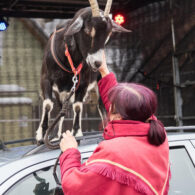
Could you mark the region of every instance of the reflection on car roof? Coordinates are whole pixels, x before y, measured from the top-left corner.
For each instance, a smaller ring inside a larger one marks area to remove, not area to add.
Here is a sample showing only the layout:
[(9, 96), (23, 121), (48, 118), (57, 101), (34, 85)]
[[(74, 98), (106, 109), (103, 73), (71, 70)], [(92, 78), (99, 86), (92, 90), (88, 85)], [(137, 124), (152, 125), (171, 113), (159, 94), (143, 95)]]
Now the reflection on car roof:
[[(48, 147), (44, 144), (39, 146), (35, 145), (22, 146), (8, 149), (4, 150), (0, 150), (0, 167), (3, 163), (4, 164), (9, 161), (11, 161), (22, 158), (22, 157), (37, 154), (51, 151), (51, 149), (47, 148)], [(87, 151), (87, 146), (89, 146), (93, 144), (97, 144), (103, 140), (102, 133), (97, 132), (99, 133), (95, 134), (91, 134), (89, 135), (76, 138), (80, 143), (79, 142), (79, 147), (85, 147)]]

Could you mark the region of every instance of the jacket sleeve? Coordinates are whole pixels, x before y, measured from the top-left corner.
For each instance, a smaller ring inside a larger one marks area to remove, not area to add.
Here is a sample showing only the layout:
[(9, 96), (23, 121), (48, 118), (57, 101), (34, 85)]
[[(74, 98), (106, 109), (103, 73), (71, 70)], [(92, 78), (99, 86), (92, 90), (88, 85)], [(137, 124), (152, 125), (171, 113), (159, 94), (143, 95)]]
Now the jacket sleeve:
[(64, 175), (69, 169), (77, 167), (78, 169), (81, 165), (81, 157), (80, 153), (77, 149), (73, 148), (69, 148), (71, 149), (67, 149), (65, 152), (64, 151), (60, 157), (60, 161), (61, 177), (62, 181), (64, 177)]
[(109, 112), (110, 103), (108, 98), (108, 94), (109, 90), (118, 84), (118, 83), (114, 74), (115, 73), (109, 73), (109, 74), (102, 78), (98, 83), (99, 92), (105, 107), (107, 112)]
[[(72, 148), (67, 150), (60, 156), (61, 181), (62, 185), (62, 187), (64, 194), (69, 194), (74, 195), (79, 194), (83, 195), (87, 193), (94, 194), (98, 194), (102, 192), (103, 194), (101, 187), (104, 182), (105, 178), (91, 171), (81, 171), (80, 168), (86, 164), (81, 165), (80, 161), (81, 157), (80, 152), (76, 149)], [(99, 193), (94, 193), (97, 192)]]

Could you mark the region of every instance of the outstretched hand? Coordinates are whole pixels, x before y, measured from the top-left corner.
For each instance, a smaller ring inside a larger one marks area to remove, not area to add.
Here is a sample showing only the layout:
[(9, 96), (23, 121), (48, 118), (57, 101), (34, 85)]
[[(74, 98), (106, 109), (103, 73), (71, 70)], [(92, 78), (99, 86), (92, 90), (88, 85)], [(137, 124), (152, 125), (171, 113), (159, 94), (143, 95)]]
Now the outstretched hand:
[(60, 148), (62, 151), (63, 152), (67, 150), (67, 149), (74, 148), (78, 148), (78, 144), (75, 138), (68, 129), (65, 134), (64, 132), (62, 135), (63, 137), (61, 140), (60, 144)]
[(105, 76), (108, 74), (109, 74), (109, 72), (106, 61), (105, 51), (103, 49), (102, 56), (102, 63), (98, 70), (103, 78)]

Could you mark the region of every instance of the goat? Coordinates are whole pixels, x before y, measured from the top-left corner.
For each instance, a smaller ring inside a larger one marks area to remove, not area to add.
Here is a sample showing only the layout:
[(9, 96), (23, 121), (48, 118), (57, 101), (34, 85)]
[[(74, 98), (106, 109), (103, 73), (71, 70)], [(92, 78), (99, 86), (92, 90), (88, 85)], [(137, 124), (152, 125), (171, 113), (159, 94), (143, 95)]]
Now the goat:
[[(71, 71), (68, 59), (64, 54), (66, 44), (74, 65), (77, 66), (77, 71), (80, 71), (80, 82), (78, 87), (70, 101), (73, 105), (73, 111), (74, 115), (73, 120), (73, 125), (71, 133), (75, 136), (82, 136), (81, 123), (81, 119), (83, 107), (83, 103), (90, 89), (96, 86), (97, 90), (97, 81), (98, 75), (97, 70), (101, 63), (101, 56), (104, 48), (109, 39), (112, 32), (129, 32), (129, 31), (115, 23), (109, 18), (109, 14), (112, 1), (108, 0), (106, 6), (104, 14), (99, 8), (97, 0), (89, 0), (91, 7), (81, 9), (75, 14), (74, 18), (69, 20), (64, 26), (58, 27), (49, 40), (44, 55), (41, 73), (41, 86), (43, 99), (42, 116), (38, 129), (36, 132), (36, 137), (37, 143), (41, 143), (44, 135), (48, 127), (48, 121), (50, 118), (50, 114), (53, 108), (52, 93), (54, 92), (57, 100), (62, 104), (65, 98), (70, 91), (72, 84), (72, 78), (75, 74)], [(64, 116), (60, 120), (57, 134), (58, 138), (61, 136), (63, 121), (64, 123)], [(78, 66), (82, 62), (83, 67), (82, 69)]]

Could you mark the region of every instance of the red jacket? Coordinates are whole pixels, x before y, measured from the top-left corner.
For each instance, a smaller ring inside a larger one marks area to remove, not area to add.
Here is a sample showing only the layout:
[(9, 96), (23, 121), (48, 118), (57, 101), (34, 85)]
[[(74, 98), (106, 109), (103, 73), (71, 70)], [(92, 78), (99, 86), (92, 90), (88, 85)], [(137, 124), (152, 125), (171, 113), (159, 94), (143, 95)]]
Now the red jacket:
[[(95, 195), (125, 195), (148, 194), (146, 195), (155, 194), (164, 195), (168, 193), (169, 175), (170, 175), (169, 164), (169, 150), (167, 138), (161, 146), (155, 146), (148, 143), (147, 136), (150, 124), (137, 121), (124, 120), (126, 121), (113, 121), (109, 122), (104, 131), (104, 135), (105, 141), (102, 141), (98, 146), (91, 157), (85, 163), (81, 165), (80, 158), (80, 152), (76, 149), (68, 149), (60, 156), (60, 161), (62, 184), (63, 191), (67, 195), (88, 195), (86, 194)], [(108, 112), (110, 104), (107, 97), (108, 90), (118, 83), (113, 73), (111, 73), (99, 81), (98, 85), (101, 97)]]

